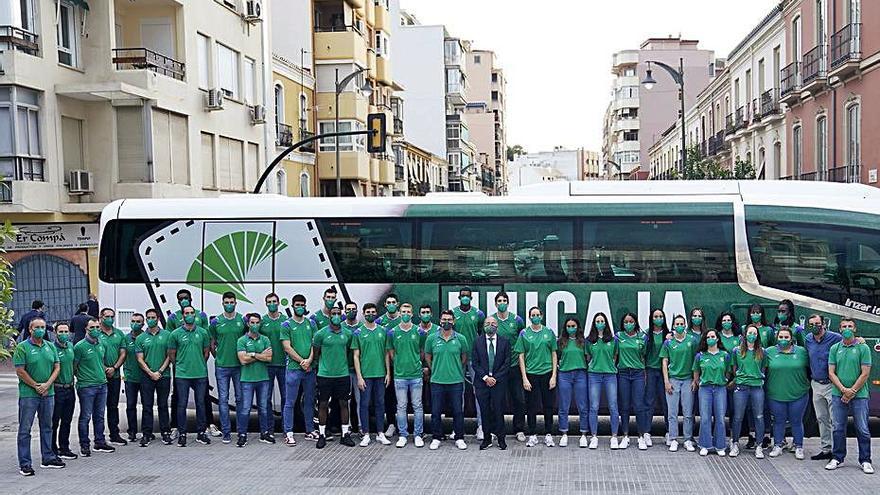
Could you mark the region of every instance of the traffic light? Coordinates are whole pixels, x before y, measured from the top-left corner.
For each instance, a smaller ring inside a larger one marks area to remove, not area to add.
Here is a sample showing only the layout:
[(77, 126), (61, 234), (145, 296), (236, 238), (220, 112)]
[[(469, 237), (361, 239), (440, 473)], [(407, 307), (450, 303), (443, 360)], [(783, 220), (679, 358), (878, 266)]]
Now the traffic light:
[(386, 142), (387, 138), (386, 125), (386, 114), (382, 113), (375, 113), (367, 115), (367, 129), (369, 132), (367, 140), (367, 152), (374, 153), (382, 154), (386, 152)]

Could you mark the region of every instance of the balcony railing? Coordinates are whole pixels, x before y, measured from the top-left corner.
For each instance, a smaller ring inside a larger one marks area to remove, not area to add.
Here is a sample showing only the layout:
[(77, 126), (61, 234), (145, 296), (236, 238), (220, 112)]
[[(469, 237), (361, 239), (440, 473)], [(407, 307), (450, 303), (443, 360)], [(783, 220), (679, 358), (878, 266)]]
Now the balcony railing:
[(819, 180), (819, 174), (816, 172), (809, 172), (807, 173), (802, 173), (800, 176), (800, 180), (805, 181), (815, 181)]
[(746, 111), (746, 107), (742, 106), (736, 110), (736, 113), (734, 129), (738, 130), (742, 128), (746, 125), (747, 121)]
[(723, 152), (730, 148), (727, 142), (725, 142), (725, 131), (720, 131), (715, 135), (709, 137), (708, 142), (708, 156), (714, 156)]
[(2, 179), (0, 182), (0, 203), (11, 203), (13, 199), (12, 190), (12, 181), (9, 179)]
[(780, 180), (794, 180), (794, 177), (792, 176), (783, 176), (778, 179)]
[(293, 128), (289, 125), (278, 122), (276, 132), (276, 145), (283, 147), (290, 147), (293, 143)]
[(754, 123), (760, 122), (761, 118), (762, 118), (760, 98), (755, 98), (751, 104), (750, 111), (750, 115), (748, 120)]
[(395, 117), (393, 122), (394, 134), (397, 135), (402, 135), (404, 132), (404, 127), (403, 120), (400, 118)]
[(780, 93), (782, 97), (799, 90), (801, 86), (800, 75), (800, 62), (793, 62), (781, 70), (780, 78)]
[(831, 69), (833, 70), (848, 62), (858, 62), (861, 58), (861, 51), (860, 34), (861, 24), (858, 23), (854, 24), (848, 24), (832, 36), (831, 41)]
[(806, 53), (803, 58), (803, 84), (807, 85), (813, 82), (827, 77), (827, 61), (825, 51), (826, 45), (818, 45)]
[(725, 119), (725, 133), (730, 134), (734, 133), (736, 129), (735, 124), (735, 118), (734, 114), (728, 114)]
[[(301, 147), (299, 151), (310, 153), (315, 153), (315, 142), (313, 141), (306, 144)], [(299, 130), (299, 139), (304, 140), (314, 136), (315, 134), (301, 127)]]
[(185, 77), (185, 64), (166, 56), (145, 48), (117, 48), (112, 50), (113, 55), (112, 62), (116, 67), (117, 70), (149, 70), (177, 80), (183, 81)]
[(857, 166), (845, 166), (828, 169), (827, 174), (827, 180), (831, 182), (845, 183), (856, 182), (860, 182), (859, 171), (859, 167)]
[(12, 49), (21, 51), (30, 55), (37, 56), (39, 52), (38, 35), (15, 26), (4, 25), (6, 26), (0, 26), (0, 49)]
[(357, 33), (362, 34), (361, 30), (357, 25), (336, 24), (332, 25), (326, 25), (324, 26), (316, 25), (313, 30), (317, 33), (326, 32), (341, 32), (352, 31)]
[(760, 99), (760, 113), (763, 118), (769, 115), (779, 113), (780, 111), (778, 92), (775, 88), (762, 93)]

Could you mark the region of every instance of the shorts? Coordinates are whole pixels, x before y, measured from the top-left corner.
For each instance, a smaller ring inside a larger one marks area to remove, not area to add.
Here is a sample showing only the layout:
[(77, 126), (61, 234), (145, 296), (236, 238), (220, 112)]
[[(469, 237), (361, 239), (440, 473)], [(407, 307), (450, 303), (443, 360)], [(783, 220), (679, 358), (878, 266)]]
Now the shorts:
[(325, 377), (317, 376), (316, 385), (319, 401), (328, 401), (332, 399), (337, 400), (349, 400), (351, 392), (351, 380), (349, 376), (341, 377)]

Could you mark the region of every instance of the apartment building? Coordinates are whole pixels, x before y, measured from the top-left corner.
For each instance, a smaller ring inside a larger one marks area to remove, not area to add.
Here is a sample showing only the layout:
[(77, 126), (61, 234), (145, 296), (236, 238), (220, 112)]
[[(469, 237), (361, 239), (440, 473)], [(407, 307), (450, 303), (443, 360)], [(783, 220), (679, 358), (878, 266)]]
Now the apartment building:
[(878, 164), (880, 160), (880, 143), (875, 139), (864, 139), (863, 129), (877, 129), (880, 124), (880, 42), (880, 2), (855, 0), (786, 0), (783, 4), (786, 52), (784, 65), (780, 73), (780, 98), (787, 108), (786, 115), (787, 154), (782, 178), (798, 180), (825, 180), (837, 182), (857, 182), (878, 186)]
[(469, 82), (469, 100), (466, 107), (465, 120), (470, 131), (471, 140), (476, 150), (477, 161), (480, 167), (480, 181), (482, 193), (493, 195), (502, 195), (506, 189), (506, 131), (505, 127), (506, 107), (506, 80), (496, 55), (493, 51), (473, 49), (467, 56), (467, 71)]
[(670, 38), (649, 38), (636, 50), (625, 50), (613, 54), (612, 69), (613, 78), (611, 102), (606, 112), (603, 124), (603, 160), (610, 166), (609, 173), (616, 177), (629, 176), (634, 171), (641, 168), (647, 171), (649, 164), (649, 149), (680, 113), (680, 102), (676, 95), (679, 86), (658, 66), (653, 66), (656, 85), (651, 91), (641, 87), (641, 79), (645, 76), (648, 61), (659, 61), (678, 69), (683, 66), (685, 85), (685, 107), (693, 106), (697, 96), (708, 84), (714, 75), (714, 52), (700, 49), (697, 40)]
[(568, 149), (561, 147), (557, 147), (550, 151), (535, 152), (518, 155), (508, 164), (509, 182), (511, 188), (520, 187), (548, 181), (569, 181), (588, 180), (587, 177), (598, 178), (599, 172), (599, 152), (587, 151), (582, 148)]
[(97, 222), (100, 211), (109, 202), (119, 198), (216, 196), (222, 193), (245, 192), (254, 186), (265, 161), (266, 127), (259, 118), (267, 100), (265, 55), (268, 45), (267, 33), (251, 2), (240, 0), (138, 0), (73, 1), (63, 0), (16, 0), (0, 2), (0, 215), (28, 234), (7, 249), (17, 275), (14, 311), (30, 307), (30, 298), (38, 292), (52, 309), (65, 313), (97, 288)]
[(601, 153), (597, 151), (591, 151), (585, 150), (582, 155), (582, 158), (580, 172), (580, 180), (594, 180), (605, 179), (601, 161)]

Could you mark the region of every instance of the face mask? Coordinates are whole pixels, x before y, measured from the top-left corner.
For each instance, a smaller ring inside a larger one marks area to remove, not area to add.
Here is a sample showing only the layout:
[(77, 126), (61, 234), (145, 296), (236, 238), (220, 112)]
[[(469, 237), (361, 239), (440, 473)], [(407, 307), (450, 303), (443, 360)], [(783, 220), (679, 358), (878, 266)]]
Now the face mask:
[(270, 303), (266, 305), (269, 312), (273, 313), (278, 311), (278, 307), (279, 307), (278, 303)]
[(662, 326), (664, 323), (665, 319), (661, 317), (658, 317), (653, 319), (653, 324), (658, 327), (662, 327)]
[(182, 309), (187, 307), (190, 306), (190, 300), (185, 298), (179, 301), (179, 304), (181, 308)]
[(70, 338), (70, 334), (68, 333), (62, 333), (64, 334), (59, 333), (57, 336), (59, 342), (63, 344), (65, 344), (69, 342)]
[(748, 334), (746, 338), (748, 343), (755, 343), (757, 340), (758, 335), (756, 334)]
[(236, 305), (235, 303), (228, 303), (223, 305), (224, 310), (226, 313), (230, 313), (234, 312)]
[(305, 313), (305, 307), (301, 306), (298, 306), (294, 308), (294, 313), (298, 316), (303, 316)]
[(785, 312), (781, 312), (777, 313), (778, 320), (781, 322), (786, 320), (788, 316), (789, 315)]
[(403, 314), (402, 316), (401, 314), (401, 319), (404, 323), (408, 323), (411, 321), (412, 317), (412, 315), (407, 314)]
[(250, 330), (255, 334), (259, 333), (259, 329), (261, 325), (260, 321), (255, 323), (251, 323), (249, 326)]
[(146, 323), (149, 328), (153, 328), (157, 326), (158, 324), (158, 320), (154, 318), (148, 318), (147, 320), (146, 318)]
[(597, 330), (601, 331), (605, 330), (606, 327), (606, 323), (604, 322), (596, 322), (595, 326)]
[(143, 323), (135, 322), (131, 322), (130, 327), (132, 331), (140, 331), (143, 327)]
[(780, 338), (779, 340), (778, 338), (778, 343), (781, 347), (785, 348), (789, 346), (790, 344), (790, 339), (786, 338)]
[(708, 338), (706, 341), (708, 346), (715, 346), (717, 343), (717, 339), (715, 338)]
[(398, 308), (396, 304), (387, 304), (386, 307), (387, 312), (392, 313), (396, 313)]
[(34, 338), (40, 339), (44, 338), (46, 331), (45, 327), (35, 327), (32, 332)]
[(674, 327), (674, 331), (679, 334), (681, 334), (685, 332), (686, 331), (686, 327), (683, 325), (677, 325), (675, 326)]
[(625, 322), (623, 326), (626, 332), (632, 332), (635, 330), (635, 326), (636, 326), (635, 322)]
[(566, 327), (566, 331), (571, 337), (571, 335), (575, 335), (577, 332), (577, 327)]
[(335, 298), (333, 299), (325, 299), (324, 301), (325, 307), (329, 309), (334, 307), (336, 303), (336, 299)]
[(812, 334), (817, 335), (822, 332), (822, 326), (820, 325), (811, 325), (810, 328)]
[(347, 319), (351, 320), (355, 320), (357, 315), (357, 311), (356, 310), (352, 310), (346, 313), (346, 315)]
[(701, 325), (703, 321), (703, 317), (697, 316), (693, 317), (691, 319), (692, 324), (697, 326)]
[(100, 336), (101, 331), (98, 327), (95, 327), (88, 329), (88, 333), (91, 338), (96, 339)]
[(446, 321), (448, 322), (443, 322), (440, 324), (441, 328), (445, 330), (449, 330), (453, 328), (453, 324), (454, 323)]
[(115, 320), (114, 317), (106, 317), (102, 319), (102, 323), (106, 326), (111, 327), (113, 326)]
[(493, 325), (488, 325), (484, 327), (484, 332), (488, 335), (495, 335), (497, 332), (497, 326)]
[(721, 323), (722, 329), (727, 330), (731, 330), (733, 326), (733, 322), (731, 321), (724, 321)]
[(195, 320), (195, 315), (191, 315), (193, 314), (189, 315), (185, 315), (184, 318), (184, 322), (187, 324), (193, 324)]
[(844, 339), (850, 340), (853, 339), (854, 335), (854, 330), (849, 328), (847, 328), (842, 331), (842, 335)]
[(377, 317), (378, 316), (371, 314), (369, 314), (364, 317), (366, 321), (371, 323), (375, 321)]
[(469, 296), (462, 296), (458, 299), (460, 299), (461, 305), (466, 306), (470, 305), (471, 299), (471, 297)]
[(542, 317), (540, 316), (532, 316), (530, 319), (531, 323), (537, 325), (537, 324), (541, 324), (542, 320)]
[(761, 314), (759, 313), (752, 313), (750, 316), (751, 320), (753, 323), (757, 323), (761, 321)]
[(498, 311), (502, 312), (506, 312), (508, 308), (508, 303), (499, 303), (497, 306)]
[(334, 315), (332, 316), (331, 317), (331, 322), (334, 326), (338, 326), (341, 324), (342, 320), (341, 316), (339, 315)]
[(421, 322), (427, 323), (431, 321), (432, 315), (430, 314), (424, 314), (420, 315)]

